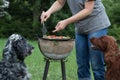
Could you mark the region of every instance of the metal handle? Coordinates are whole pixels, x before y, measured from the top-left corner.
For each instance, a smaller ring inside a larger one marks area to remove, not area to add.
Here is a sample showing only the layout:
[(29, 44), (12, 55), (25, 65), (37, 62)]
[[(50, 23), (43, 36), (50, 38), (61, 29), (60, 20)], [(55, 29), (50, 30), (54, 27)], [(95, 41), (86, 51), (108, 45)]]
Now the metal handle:
[(46, 36), (47, 30), (47, 29), (44, 22), (41, 24), (43, 25), (42, 30), (43, 37)]

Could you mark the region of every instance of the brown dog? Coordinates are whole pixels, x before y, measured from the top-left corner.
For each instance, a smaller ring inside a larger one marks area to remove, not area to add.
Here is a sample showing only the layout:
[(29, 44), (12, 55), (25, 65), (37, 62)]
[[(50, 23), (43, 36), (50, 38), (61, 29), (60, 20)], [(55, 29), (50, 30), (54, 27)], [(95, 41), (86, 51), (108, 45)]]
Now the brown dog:
[(105, 76), (105, 80), (120, 80), (120, 51), (116, 41), (114, 37), (110, 36), (103, 36), (99, 38), (91, 38), (90, 40), (93, 45), (92, 48), (95, 49), (100, 50), (104, 52), (105, 63), (106, 63), (107, 68)]

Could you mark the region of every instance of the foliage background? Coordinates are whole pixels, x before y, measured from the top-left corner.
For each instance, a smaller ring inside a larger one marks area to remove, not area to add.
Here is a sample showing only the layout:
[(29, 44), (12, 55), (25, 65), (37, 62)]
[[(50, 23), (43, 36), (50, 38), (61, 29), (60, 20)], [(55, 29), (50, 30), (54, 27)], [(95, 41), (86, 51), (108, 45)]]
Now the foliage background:
[[(0, 37), (6, 38), (7, 37), (13, 33), (19, 33), (23, 35), (28, 38), (32, 39), (36, 38), (36, 34), (39, 34), (37, 35), (42, 36), (41, 30), (42, 26), (40, 22), (39, 17), (41, 13), (44, 9), (45, 12), (52, 4), (55, 0), (9, 0), (10, 2), (9, 8), (4, 9), (9, 13), (9, 14), (5, 16), (0, 18)], [(120, 21), (120, 9), (119, 11), (120, 1), (118, 0), (112, 0), (106, 1), (108, 0), (103, 0), (103, 2), (105, 6), (107, 13), (110, 19), (112, 25), (111, 26), (109, 29), (109, 35), (115, 36), (119, 41), (120, 39)], [(52, 15), (45, 24), (46, 24), (48, 30), (47, 34), (53, 34), (52, 32), (52, 31), (57, 23), (57, 22), (70, 16), (71, 16), (71, 14), (67, 4), (66, 3), (62, 10)], [(74, 38), (74, 25), (72, 24), (64, 30), (56, 33), (53, 33), (56, 35), (63, 35), (70, 36)]]

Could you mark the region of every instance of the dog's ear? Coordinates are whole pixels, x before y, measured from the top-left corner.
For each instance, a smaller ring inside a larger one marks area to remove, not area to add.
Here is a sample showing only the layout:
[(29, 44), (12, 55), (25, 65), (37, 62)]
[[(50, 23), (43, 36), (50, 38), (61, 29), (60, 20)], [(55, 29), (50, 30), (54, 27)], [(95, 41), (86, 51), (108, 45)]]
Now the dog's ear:
[(15, 40), (11, 37), (14, 35), (11, 35), (8, 39), (6, 43), (5, 48), (3, 50), (3, 59), (6, 60), (12, 61), (16, 61), (17, 57), (17, 56), (13, 47), (13, 43), (17, 40)]
[(107, 36), (109, 37), (115, 41), (118, 41), (114, 38), (116, 37), (111, 36)]

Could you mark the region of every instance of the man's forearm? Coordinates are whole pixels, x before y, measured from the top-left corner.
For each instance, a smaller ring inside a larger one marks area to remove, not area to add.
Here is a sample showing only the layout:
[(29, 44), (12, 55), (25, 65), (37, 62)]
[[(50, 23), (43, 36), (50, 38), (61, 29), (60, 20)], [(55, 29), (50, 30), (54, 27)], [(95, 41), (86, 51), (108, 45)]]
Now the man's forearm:
[(57, 0), (53, 3), (53, 4), (48, 10), (49, 13), (52, 14), (60, 10), (64, 5), (64, 3), (62, 4)]
[(89, 11), (85, 10), (81, 11), (75, 15), (71, 17), (66, 19), (69, 25), (70, 24), (76, 22), (84, 18), (89, 15)]

